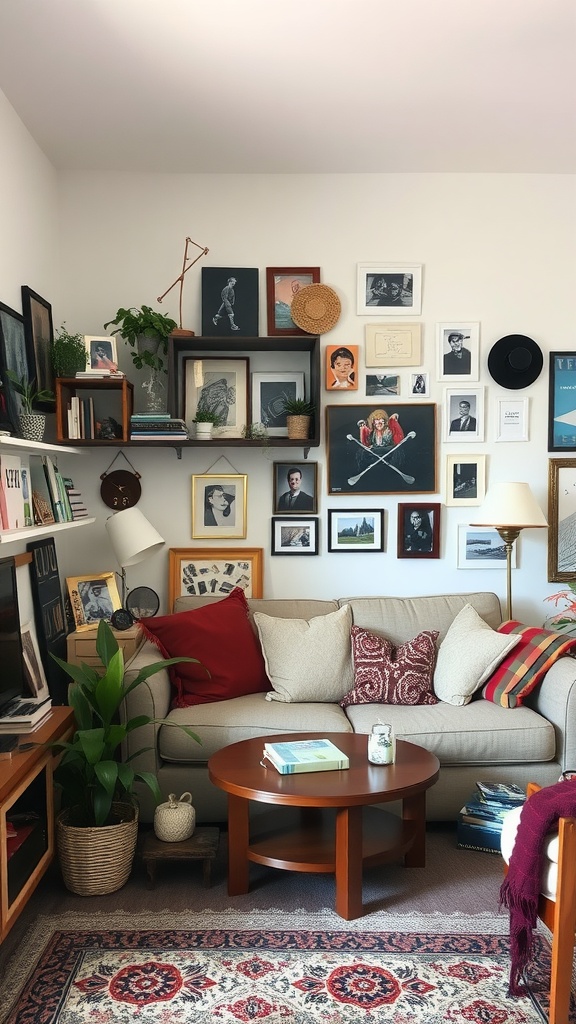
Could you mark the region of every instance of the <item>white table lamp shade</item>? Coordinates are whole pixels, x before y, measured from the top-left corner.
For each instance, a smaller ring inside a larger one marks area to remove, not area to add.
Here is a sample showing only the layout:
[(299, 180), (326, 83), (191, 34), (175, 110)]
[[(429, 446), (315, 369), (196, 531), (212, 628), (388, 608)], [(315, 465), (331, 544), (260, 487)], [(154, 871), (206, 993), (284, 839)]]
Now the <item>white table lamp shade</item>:
[(499, 482), (491, 486), (482, 505), (479, 509), (472, 526), (513, 527), (522, 529), (547, 527), (547, 521), (540, 507), (536, 501), (528, 484), (524, 482)]
[(134, 565), (145, 559), (164, 546), (165, 541), (138, 508), (134, 507), (117, 512), (106, 521), (106, 526), (111, 544), (118, 562), (123, 568)]

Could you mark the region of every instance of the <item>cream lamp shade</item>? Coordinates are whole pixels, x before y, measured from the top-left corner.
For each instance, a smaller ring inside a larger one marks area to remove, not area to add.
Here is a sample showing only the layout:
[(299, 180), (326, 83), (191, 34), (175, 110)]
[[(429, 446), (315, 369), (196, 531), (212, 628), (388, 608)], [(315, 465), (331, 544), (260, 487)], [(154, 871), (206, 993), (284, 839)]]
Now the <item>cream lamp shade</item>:
[(507, 617), (512, 620), (511, 563), (512, 546), (523, 528), (545, 528), (549, 525), (528, 484), (524, 482), (499, 482), (491, 486), (472, 526), (485, 526), (494, 528), (504, 541), (506, 554), (507, 582)]
[(123, 568), (134, 565), (142, 561), (164, 546), (165, 541), (138, 508), (134, 507), (117, 512), (108, 518), (105, 525), (109, 535), (109, 539), (119, 564)]

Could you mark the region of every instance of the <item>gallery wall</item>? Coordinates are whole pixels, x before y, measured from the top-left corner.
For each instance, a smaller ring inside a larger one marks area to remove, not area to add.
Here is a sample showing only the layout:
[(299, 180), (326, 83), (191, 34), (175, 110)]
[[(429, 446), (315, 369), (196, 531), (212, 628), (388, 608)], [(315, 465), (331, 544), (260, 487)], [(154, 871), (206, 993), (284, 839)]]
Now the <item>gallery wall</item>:
[[(264, 594), (269, 597), (393, 594), (403, 595), (491, 589), (505, 598), (505, 569), (457, 569), (458, 524), (473, 521), (473, 509), (444, 507), (446, 456), (486, 454), (488, 483), (509, 479), (528, 481), (544, 511), (547, 507), (548, 351), (574, 348), (572, 302), (576, 239), (576, 184), (573, 176), (536, 175), (194, 175), (52, 174), (37, 151), (32, 162), (19, 144), (14, 153), (29, 175), (31, 162), (43, 182), (42, 221), (56, 220), (55, 253), (61, 252), (57, 281), (49, 279), (38, 265), (4, 265), (2, 301), (17, 303), (20, 284), (26, 283), (52, 301), (55, 325), (65, 320), (69, 330), (98, 335), (119, 306), (153, 304), (180, 272), (186, 235), (210, 249), (208, 254), (185, 279), (183, 326), (201, 333), (201, 266), (258, 267), (260, 284), (260, 335), (266, 335), (265, 267), (319, 266), (322, 281), (336, 290), (343, 306), (339, 323), (322, 338), (322, 345), (355, 344), (364, 352), (364, 326), (380, 318), (356, 315), (357, 262), (420, 263), (423, 269), (422, 297), (423, 366), (431, 378), (431, 401), (437, 404), (437, 490), (414, 499), (441, 503), (440, 559), (397, 559), (397, 507), (404, 494), (328, 496), (325, 442), (309, 454), (318, 463), (320, 555), (290, 557), (270, 556), (273, 461), (301, 460), (302, 449), (199, 448), (184, 450), (180, 461), (172, 450), (127, 450), (142, 479), (141, 509), (165, 538), (167, 547), (211, 547), (191, 538), (191, 475), (206, 472), (222, 456), (235, 472), (248, 474), (247, 546), (265, 549)], [(451, 321), (480, 322), (480, 382), (485, 394), (485, 441), (462, 447), (442, 441), (445, 383), (437, 381), (436, 323)], [(62, 458), (62, 465), (82, 490), (97, 525), (70, 533), (58, 546), (62, 575), (115, 569), (104, 525), (109, 511), (99, 497), (100, 474), (108, 468), (115, 452), (91, 449), (78, 458)], [(561, 588), (547, 582), (547, 531), (525, 531), (520, 540), (513, 580), (515, 615), (530, 622), (542, 622), (549, 612), (543, 598)], [(509, 333), (524, 333), (535, 340), (546, 356), (543, 373), (527, 391), (509, 392), (494, 383), (485, 364), (493, 343)], [(385, 552), (357, 554), (327, 552), (327, 512), (328, 508), (385, 508)], [(520, 395), (529, 399), (529, 441), (509, 443), (496, 442), (497, 400)], [(167, 551), (129, 570), (129, 586), (147, 584), (157, 589), (165, 606), (167, 583)], [(322, 404), (365, 403), (365, 369), (360, 358), (360, 390), (336, 395), (323, 391)], [(10, 182), (13, 217), (27, 210), (26, 190)], [(176, 288), (164, 299), (163, 310), (178, 319), (178, 292)], [(119, 343), (121, 366), (138, 385), (127, 350)], [(0, 104), (0, 131), (14, 113)], [(0, 205), (9, 205), (4, 186), (0, 187)], [(402, 387), (407, 388), (407, 371), (402, 371)]]

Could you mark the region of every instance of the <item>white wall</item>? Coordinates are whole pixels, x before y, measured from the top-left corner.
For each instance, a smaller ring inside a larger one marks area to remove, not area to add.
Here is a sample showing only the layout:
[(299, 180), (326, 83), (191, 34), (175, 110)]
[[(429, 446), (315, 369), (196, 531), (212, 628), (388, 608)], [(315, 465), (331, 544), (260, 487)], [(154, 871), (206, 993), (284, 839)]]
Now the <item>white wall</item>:
[[(200, 266), (252, 266), (260, 269), (260, 334), (266, 335), (265, 266), (320, 266), (323, 281), (336, 289), (342, 301), (342, 317), (322, 343), (363, 344), (364, 324), (374, 319), (356, 316), (356, 265), (358, 261), (418, 262), (423, 264), (424, 367), (432, 374), (432, 400), (439, 403), (438, 491), (416, 500), (443, 501), (446, 454), (488, 454), (488, 483), (501, 479), (526, 479), (546, 512), (547, 502), (547, 351), (575, 348), (572, 329), (576, 198), (574, 177), (546, 175), (321, 175), (316, 176), (72, 174), (58, 178), (59, 200), (47, 201), (42, 218), (58, 213), (61, 279), (47, 297), (53, 299), (55, 325), (65, 319), (69, 329), (98, 335), (120, 305), (152, 304), (180, 272), (186, 234), (211, 251), (187, 276), (184, 292), (184, 326), (200, 332)], [(402, 495), (329, 497), (326, 492), (326, 452), (323, 445), (309, 455), (319, 463), (321, 556), (291, 558), (269, 557), (273, 459), (301, 458), (301, 450), (186, 449), (180, 462), (172, 450), (126, 450), (143, 480), (140, 507), (164, 536), (168, 547), (211, 546), (190, 539), (190, 477), (207, 471), (222, 453), (238, 472), (248, 474), (248, 535), (243, 544), (265, 548), (265, 596), (428, 593), (490, 589), (505, 597), (504, 570), (457, 570), (457, 524), (473, 518), (467, 509), (442, 508), (440, 560), (398, 560), (396, 556), (396, 509)], [(486, 389), (486, 442), (459, 447), (441, 442), (441, 405), (445, 385), (436, 382), (435, 322), (454, 319), (481, 322), (481, 383)], [(103, 523), (109, 512), (99, 498), (100, 474), (109, 467), (116, 450), (90, 450), (61, 462), (80, 488), (99, 523), (85, 530), (71, 531), (58, 547), (62, 575), (115, 568)], [(386, 550), (384, 554), (326, 554), (326, 508), (359, 507), (386, 509)], [(520, 539), (518, 566), (513, 577), (515, 615), (533, 623), (542, 622), (549, 612), (542, 599), (561, 587), (547, 583), (547, 548), (545, 531), (526, 531)], [(507, 392), (489, 377), (485, 363), (492, 344), (507, 333), (525, 333), (536, 340), (546, 355), (545, 369), (537, 382), (524, 392)], [(505, 444), (495, 442), (495, 399), (520, 395), (530, 397), (530, 442)], [(128, 585), (151, 584), (165, 599), (168, 555), (164, 552), (128, 571)], [(42, 281), (33, 282), (31, 265), (5, 268), (13, 296), (25, 282), (44, 294)], [(324, 392), (323, 401), (364, 403), (362, 370), (360, 391), (335, 398)], [(174, 288), (162, 308), (178, 319), (178, 292)], [(133, 366), (122, 345), (121, 365), (132, 376)], [(25, 209), (26, 196), (18, 192), (16, 205)]]

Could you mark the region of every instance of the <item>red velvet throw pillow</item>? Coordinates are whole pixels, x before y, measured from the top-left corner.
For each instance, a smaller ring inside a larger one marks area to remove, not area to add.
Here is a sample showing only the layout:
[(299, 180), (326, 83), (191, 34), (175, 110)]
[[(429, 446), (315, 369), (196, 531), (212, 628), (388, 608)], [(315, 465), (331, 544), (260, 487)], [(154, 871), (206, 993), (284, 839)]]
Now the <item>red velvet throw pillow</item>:
[(244, 591), (237, 586), (225, 599), (198, 608), (165, 616), (142, 618), (139, 623), (145, 636), (155, 644), (165, 658), (183, 656), (196, 658), (201, 663), (183, 662), (170, 667), (169, 672), (174, 691), (171, 707), (178, 708), (228, 699), (270, 689), (261, 649), (248, 617), (248, 607)]
[(414, 705), (429, 705), (439, 703), (433, 691), (433, 676), (436, 659), (436, 641), (439, 635), (437, 631), (423, 631), (414, 638), (395, 648), (391, 642), (357, 626), (352, 626), (351, 633), (355, 685), (340, 702), (342, 707), (357, 704), (372, 703)]

